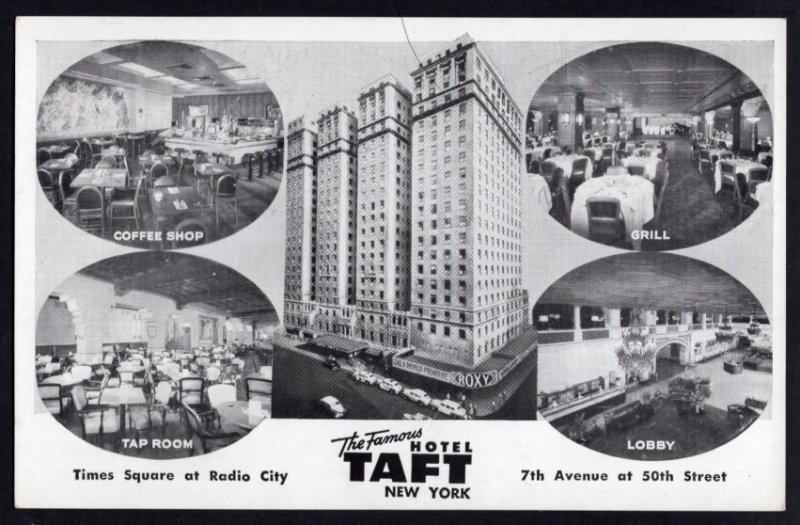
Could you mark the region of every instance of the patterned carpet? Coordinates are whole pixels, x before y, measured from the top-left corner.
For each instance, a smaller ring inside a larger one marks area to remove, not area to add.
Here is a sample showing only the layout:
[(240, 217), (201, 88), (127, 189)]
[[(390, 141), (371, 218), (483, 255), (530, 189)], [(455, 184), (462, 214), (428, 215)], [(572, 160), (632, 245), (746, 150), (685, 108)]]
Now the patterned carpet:
[(687, 138), (667, 139), (667, 159), (669, 163), (669, 181), (664, 193), (662, 207), (657, 223), (653, 229), (667, 232), (671, 240), (644, 241), (642, 249), (646, 251), (671, 250), (697, 245), (721, 236), (736, 226), (735, 206), (732, 194), (721, 192), (715, 196), (713, 192), (713, 172), (701, 176), (696, 162), (692, 160), (691, 146)]

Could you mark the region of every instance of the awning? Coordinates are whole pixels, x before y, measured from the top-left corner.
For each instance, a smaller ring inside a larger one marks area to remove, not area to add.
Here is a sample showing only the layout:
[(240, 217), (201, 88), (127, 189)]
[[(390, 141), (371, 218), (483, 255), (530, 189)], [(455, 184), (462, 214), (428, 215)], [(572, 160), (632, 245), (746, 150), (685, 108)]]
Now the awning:
[(335, 335), (327, 334), (314, 339), (314, 345), (334, 351), (348, 354), (354, 354), (365, 350), (370, 346), (367, 344)]

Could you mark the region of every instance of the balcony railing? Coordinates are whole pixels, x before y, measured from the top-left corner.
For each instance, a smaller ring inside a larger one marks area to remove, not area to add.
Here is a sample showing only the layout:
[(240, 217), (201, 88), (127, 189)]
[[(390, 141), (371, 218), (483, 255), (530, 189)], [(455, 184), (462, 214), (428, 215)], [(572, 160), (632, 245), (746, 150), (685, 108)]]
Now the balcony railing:
[(605, 339), (609, 338), (610, 333), (609, 329), (588, 329), (582, 331), (582, 336), (584, 340), (594, 340)]
[[(614, 327), (612, 328), (574, 329), (548, 330), (541, 330), (538, 332), (539, 344), (555, 344), (575, 342), (579, 340), (590, 341), (608, 339), (619, 339), (625, 327)], [(702, 324), (685, 324), (681, 325), (664, 325), (648, 326), (650, 335), (659, 335), (681, 333), (700, 330), (704, 329)], [(707, 323), (705, 330), (714, 329), (714, 323)]]

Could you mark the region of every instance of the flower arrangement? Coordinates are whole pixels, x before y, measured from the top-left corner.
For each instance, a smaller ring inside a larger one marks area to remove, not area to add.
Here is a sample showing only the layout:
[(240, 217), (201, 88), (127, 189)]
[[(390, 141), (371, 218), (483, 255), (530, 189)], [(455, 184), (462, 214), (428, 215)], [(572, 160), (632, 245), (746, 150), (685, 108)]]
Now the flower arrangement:
[(620, 367), (624, 369), (626, 373), (633, 372), (639, 377), (649, 377), (650, 373), (653, 371), (656, 351), (654, 340), (650, 336), (648, 327), (643, 326), (633, 326), (622, 330), (622, 345), (617, 349), (616, 353)]

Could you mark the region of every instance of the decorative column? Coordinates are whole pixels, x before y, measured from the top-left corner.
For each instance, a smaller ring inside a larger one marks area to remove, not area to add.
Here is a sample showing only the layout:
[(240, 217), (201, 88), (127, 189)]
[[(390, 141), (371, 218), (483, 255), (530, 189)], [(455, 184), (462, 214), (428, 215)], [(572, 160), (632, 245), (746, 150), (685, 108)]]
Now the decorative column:
[(707, 315), (704, 311), (702, 314), (701, 312), (701, 322), (702, 328), (703, 330), (707, 329)]
[(577, 341), (582, 341), (581, 319), (580, 316), (580, 305), (574, 305), (573, 308), (573, 321), (574, 339), (577, 343)]
[(610, 139), (614, 140), (618, 139), (619, 135), (620, 107), (610, 107), (606, 109), (607, 128), (606, 126), (607, 134)]
[(731, 103), (733, 121), (732, 122), (732, 134), (733, 138), (732, 143), (732, 150), (735, 154), (739, 153), (741, 145), (741, 115), (742, 103), (740, 100), (739, 102)]
[(558, 105), (558, 114), (559, 146), (567, 146), (574, 151), (578, 145), (582, 146), (583, 121), (584, 117), (584, 95), (580, 92), (564, 92), (559, 95)]
[(605, 308), (603, 309), (605, 320), (605, 325), (608, 330), (609, 328), (609, 338), (621, 337), (621, 310), (617, 308)]

